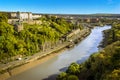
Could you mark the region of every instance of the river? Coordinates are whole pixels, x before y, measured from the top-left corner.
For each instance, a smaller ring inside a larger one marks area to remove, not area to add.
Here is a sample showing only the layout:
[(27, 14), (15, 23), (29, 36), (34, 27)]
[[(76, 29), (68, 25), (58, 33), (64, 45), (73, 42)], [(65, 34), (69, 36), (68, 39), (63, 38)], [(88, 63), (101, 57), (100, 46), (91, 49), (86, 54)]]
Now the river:
[(108, 29), (112, 28), (110, 27), (112, 26), (106, 26), (102, 27), (96, 27), (93, 29), (92, 30), (89, 36), (88, 36), (83, 40), (71, 49), (68, 49), (64, 51), (60, 54), (52, 58), (47, 61), (32, 68), (21, 73), (17, 75), (13, 76), (7, 80), (55, 80), (55, 78), (56, 74), (60, 73), (62, 71), (66, 70), (67, 67), (73, 62), (75, 62), (80, 63), (84, 61), (93, 53), (98, 51), (99, 49), (98, 47), (100, 43), (103, 39), (103, 35), (102, 31)]

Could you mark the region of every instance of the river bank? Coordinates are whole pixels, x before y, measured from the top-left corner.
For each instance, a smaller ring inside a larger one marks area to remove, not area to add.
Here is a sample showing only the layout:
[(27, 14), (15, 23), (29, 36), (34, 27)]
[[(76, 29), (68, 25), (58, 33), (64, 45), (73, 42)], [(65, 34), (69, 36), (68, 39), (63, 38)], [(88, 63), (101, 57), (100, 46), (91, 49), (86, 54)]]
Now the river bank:
[[(1, 75), (0, 74), (0, 79), (3, 80), (5, 80), (11, 77), (12, 76), (14, 76), (25, 71), (34, 67), (45, 62), (50, 59), (56, 56), (61, 53), (61, 52), (65, 50), (65, 47), (64, 49), (59, 51), (55, 53), (52, 53), (48, 55), (44, 56), (39, 59), (26, 64), (22, 65), (18, 67), (13, 68), (15, 69), (10, 70), (10, 72), (7, 72)], [(11, 73), (11, 74), (10, 75), (10, 73)]]
[(108, 30), (104, 30), (103, 33), (103, 39), (99, 46), (100, 48), (104, 48), (112, 42), (109, 40), (111, 36), (110, 35), (111, 33), (109, 28)]
[[(56, 48), (45, 51), (47, 52), (38, 53), (30, 57), (29, 60), (21, 60), (19, 63), (17, 60), (16, 65), (14, 62), (14, 65), (9, 67), (10, 68), (6, 69), (6, 72), (5, 73), (0, 75), (0, 79), (4, 80), (12, 76), (20, 73), (25, 71), (26, 70), (31, 68), (48, 60), (62, 51), (67, 47), (65, 46), (71, 45), (71, 43), (72, 42), (67, 42), (69, 41), (65, 42), (62, 44), (57, 46)], [(73, 44), (76, 42), (80, 41), (86, 37), (86, 36), (90, 34), (90, 29), (85, 29), (76, 34), (76, 36), (74, 36), (71, 38), (73, 41), (72, 45)], [(52, 53), (54, 54), (51, 54)]]

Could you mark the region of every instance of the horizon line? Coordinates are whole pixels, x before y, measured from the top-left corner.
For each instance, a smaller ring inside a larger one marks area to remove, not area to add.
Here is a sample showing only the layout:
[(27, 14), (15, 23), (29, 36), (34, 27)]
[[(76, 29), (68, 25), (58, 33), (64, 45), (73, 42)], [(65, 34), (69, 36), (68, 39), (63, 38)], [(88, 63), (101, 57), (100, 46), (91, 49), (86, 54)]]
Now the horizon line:
[(120, 14), (120, 13), (45, 13), (35, 12), (37, 13), (30, 11), (0, 11), (1, 12), (12, 12), (10, 13), (19, 12), (28, 13), (37, 14), (41, 14), (45, 15), (43, 14), (54, 15), (107, 15), (114, 14), (115, 15)]

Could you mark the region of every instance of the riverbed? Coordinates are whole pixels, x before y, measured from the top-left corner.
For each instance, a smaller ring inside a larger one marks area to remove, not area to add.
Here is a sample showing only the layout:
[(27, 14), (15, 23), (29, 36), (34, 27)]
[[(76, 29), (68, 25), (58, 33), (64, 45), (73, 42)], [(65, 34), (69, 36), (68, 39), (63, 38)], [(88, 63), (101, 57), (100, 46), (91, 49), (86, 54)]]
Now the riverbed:
[(90, 35), (83, 40), (72, 48), (70, 49), (65, 50), (65, 51), (60, 54), (56, 55), (50, 59), (45, 62), (42, 63), (36, 66), (21, 73), (17, 75), (13, 76), (7, 80), (55, 80), (55, 76), (62, 71), (65, 71), (69, 65), (73, 62), (75, 62), (79, 63), (83, 62), (93, 53), (98, 51), (99, 49), (98, 47), (100, 43), (103, 39), (103, 35), (102, 31), (108, 29), (112, 28), (110, 27), (112, 26), (106, 26), (102, 27), (96, 27), (91, 31)]

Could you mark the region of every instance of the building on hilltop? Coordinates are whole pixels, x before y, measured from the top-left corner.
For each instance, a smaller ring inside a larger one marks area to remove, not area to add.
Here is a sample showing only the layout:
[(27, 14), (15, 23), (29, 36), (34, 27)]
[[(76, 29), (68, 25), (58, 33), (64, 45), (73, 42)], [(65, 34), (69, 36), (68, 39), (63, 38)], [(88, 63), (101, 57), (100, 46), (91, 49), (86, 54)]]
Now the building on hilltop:
[(17, 19), (17, 15), (16, 12), (11, 12), (9, 13), (10, 17), (10, 18), (15, 19)]
[(43, 17), (42, 16), (41, 14), (32, 14), (32, 12), (21, 12), (17, 11), (19, 12), (8, 12), (10, 16), (9, 20), (8, 18), (8, 23), (12, 24), (20, 19), (21, 20), (25, 23), (33, 23), (33, 20)]
[(33, 20), (36, 19), (41, 18), (43, 16), (40, 14), (32, 14), (32, 18)]
[(32, 14), (32, 12), (21, 12), (17, 11), (19, 12), (10, 12), (11, 19), (23, 19), (23, 21), (27, 21), (30, 20), (30, 21), (34, 19), (36, 19), (42, 17), (42, 15), (40, 14)]
[(17, 11), (19, 12), (6, 12), (10, 14), (9, 15), (8, 23), (14, 25), (14, 29), (18, 32), (21, 32), (19, 31), (23, 30), (23, 23), (34, 24), (41, 24), (41, 21), (39, 20), (34, 20), (39, 18), (43, 16), (40, 14), (32, 14), (32, 12), (21, 12)]
[(32, 20), (33, 18), (32, 17), (32, 13), (30, 12), (10, 12), (11, 19), (22, 19), (24, 21)]

